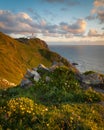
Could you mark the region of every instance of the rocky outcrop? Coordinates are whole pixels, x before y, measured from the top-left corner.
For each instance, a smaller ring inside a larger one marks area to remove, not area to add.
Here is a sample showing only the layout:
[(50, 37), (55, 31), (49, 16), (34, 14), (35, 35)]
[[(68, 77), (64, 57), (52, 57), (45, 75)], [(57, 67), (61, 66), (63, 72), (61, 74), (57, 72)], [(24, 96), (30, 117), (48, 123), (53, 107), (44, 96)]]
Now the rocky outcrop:
[(48, 68), (42, 64), (39, 64), (37, 68), (32, 68), (32, 70), (28, 69), (27, 70), (27, 71), (22, 80), (20, 84), (21, 87), (28, 87), (33, 85), (33, 81), (36, 82), (40, 81), (38, 80), (42, 78), (40, 77), (44, 74), (46, 74), (46, 75), (45, 79), (47, 83), (48, 82), (51, 80), (49, 76), (47, 75), (48, 73), (52, 73), (55, 69), (59, 67), (64, 66), (64, 64), (60, 62), (54, 62), (51, 67)]
[(71, 64), (75, 66), (79, 64), (74, 62)]
[[(53, 73), (55, 69), (58, 69), (56, 68), (61, 67), (65, 65), (61, 62), (53, 62), (52, 66), (51, 66), (48, 68), (42, 64), (39, 64), (37, 68), (32, 68), (32, 70), (28, 69), (27, 70), (26, 74), (25, 74), (23, 79), (22, 80), (20, 84), (21, 87), (28, 87), (33, 85), (34, 83), (39, 81), (44, 74), (47, 76), (45, 77), (44, 77), (47, 83), (48, 82), (52, 79), (48, 76), (49, 73)], [(73, 71), (75, 73), (76, 79), (80, 81), (81, 87), (86, 89), (90, 87), (98, 87), (102, 89), (104, 89), (104, 75), (102, 75), (98, 73), (90, 71), (83, 74), (79, 73), (76, 72), (76, 73)], [(69, 69), (70, 71), (70, 68)]]
[(32, 86), (32, 81), (27, 78), (24, 77), (21, 82), (20, 85), (22, 87), (27, 87)]
[(49, 68), (45, 67), (43, 64), (39, 64), (39, 67), (38, 65), (37, 70), (42, 70), (47, 72), (48, 70), (49, 72)]
[(38, 73), (36, 69), (35, 71), (35, 68), (31, 70), (29, 69), (27, 69), (27, 71), (22, 80), (20, 84), (21, 87), (28, 87), (33, 85), (32, 81), (30, 80), (32, 79), (37, 82), (37, 80), (38, 82), (40, 78), (41, 78), (39, 73)]
[(61, 62), (57, 62), (55, 60), (52, 64), (52, 66), (48, 69), (51, 71), (53, 71), (58, 67), (64, 66), (65, 65)]
[(98, 87), (104, 89), (104, 75), (99, 74), (99, 73), (94, 72), (92, 73), (86, 73), (88, 74), (84, 73), (86, 74), (80, 74), (79, 76), (80, 78), (79, 79), (83, 84), (88, 85), (94, 87)]

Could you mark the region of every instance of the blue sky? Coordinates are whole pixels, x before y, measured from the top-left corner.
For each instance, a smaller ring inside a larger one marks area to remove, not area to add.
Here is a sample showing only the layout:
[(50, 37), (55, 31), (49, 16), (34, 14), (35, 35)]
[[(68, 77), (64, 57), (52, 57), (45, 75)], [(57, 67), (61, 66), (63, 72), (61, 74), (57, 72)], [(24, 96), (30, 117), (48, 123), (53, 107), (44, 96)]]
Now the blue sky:
[(0, 31), (5, 33), (13, 37), (32, 37), (30, 36), (38, 37), (48, 42), (81, 42), (86, 41), (86, 42), (90, 41), (94, 42), (95, 41), (97, 42), (104, 41), (104, 0), (27, 0), (0, 0)]

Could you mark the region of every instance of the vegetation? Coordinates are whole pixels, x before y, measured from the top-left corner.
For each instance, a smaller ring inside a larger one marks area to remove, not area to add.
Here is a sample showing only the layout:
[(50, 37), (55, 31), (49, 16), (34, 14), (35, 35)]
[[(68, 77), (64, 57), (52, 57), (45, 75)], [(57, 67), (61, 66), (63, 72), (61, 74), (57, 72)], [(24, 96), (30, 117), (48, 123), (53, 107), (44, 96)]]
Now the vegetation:
[[(104, 128), (104, 108), (101, 103), (102, 102), (104, 101), (104, 95), (97, 92), (90, 88), (86, 90), (82, 89), (79, 82), (76, 78), (76, 74), (71, 70), (66, 67), (61, 67), (57, 68), (52, 72), (42, 73), (42, 78), (37, 82), (34, 81), (34, 85), (30, 87), (24, 88), (18, 86), (14, 88), (9, 88), (6, 90), (0, 90), (0, 126), (1, 130), (34, 130), (103, 130)], [(50, 78), (50, 80), (46, 82), (46, 78), (47, 74)]]
[(94, 74), (96, 72), (92, 71), (88, 71), (84, 72), (85, 75)]

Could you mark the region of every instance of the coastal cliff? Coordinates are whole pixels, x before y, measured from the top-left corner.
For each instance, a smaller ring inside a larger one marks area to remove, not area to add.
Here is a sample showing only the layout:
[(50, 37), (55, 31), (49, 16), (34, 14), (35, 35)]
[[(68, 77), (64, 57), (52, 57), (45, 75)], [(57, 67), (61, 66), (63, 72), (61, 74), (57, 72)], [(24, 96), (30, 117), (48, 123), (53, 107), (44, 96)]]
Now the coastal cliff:
[[(29, 67), (30, 70), (33, 66), (34, 67), (38, 66), (39, 63), (43, 64), (48, 67), (55, 61), (57, 62), (61, 62), (67, 66), (71, 68), (75, 71), (79, 71), (74, 67), (64, 58), (58, 54), (49, 50), (48, 46), (44, 41), (39, 39), (40, 38), (29, 38), (31, 39), (24, 38), (14, 39), (2, 33), (0, 33), (0, 77), (1, 79), (5, 79), (9, 82), (11, 82), (17, 84), (18, 84), (23, 77)], [(2, 85), (1, 83), (1, 87), (3, 87)]]

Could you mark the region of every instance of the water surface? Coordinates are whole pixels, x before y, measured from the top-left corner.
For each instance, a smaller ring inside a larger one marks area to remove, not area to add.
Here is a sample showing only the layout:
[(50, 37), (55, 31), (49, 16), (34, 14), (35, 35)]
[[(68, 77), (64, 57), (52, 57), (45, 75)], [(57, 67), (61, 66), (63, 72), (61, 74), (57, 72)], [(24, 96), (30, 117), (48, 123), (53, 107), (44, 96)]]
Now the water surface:
[(53, 51), (57, 52), (58, 53), (69, 60), (72, 64), (73, 62), (78, 63), (78, 66), (76, 66), (80, 71), (81, 72), (89, 71), (90, 70), (102, 73), (104, 73), (104, 46), (102, 45), (103, 46), (99, 45), (101, 46), (95, 45), (50, 45), (49, 48)]

